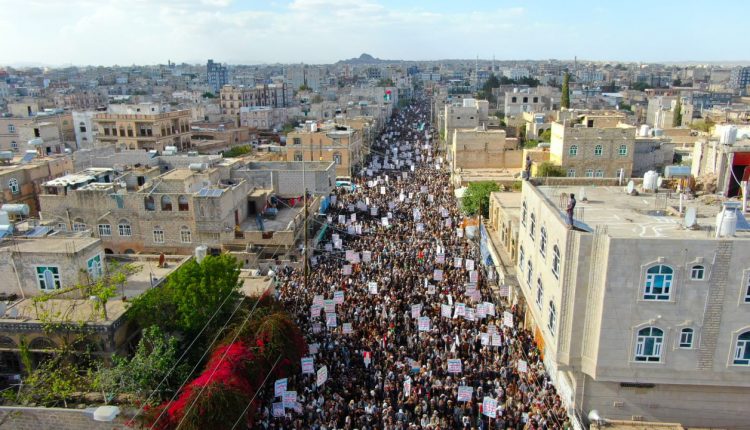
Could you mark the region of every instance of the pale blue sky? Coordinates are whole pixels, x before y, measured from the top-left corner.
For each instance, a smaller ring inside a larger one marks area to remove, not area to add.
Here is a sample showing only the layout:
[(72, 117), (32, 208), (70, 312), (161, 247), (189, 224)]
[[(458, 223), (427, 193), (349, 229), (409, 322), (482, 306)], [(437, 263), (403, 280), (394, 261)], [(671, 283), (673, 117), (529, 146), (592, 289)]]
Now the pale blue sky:
[(531, 0), (521, 1), (421, 0), (411, 1), (383, 0), (295, 0), (291, 1), (219, 0), (0, 0), (0, 64), (28, 63), (94, 65), (166, 63), (167, 59), (177, 62), (203, 62), (208, 58), (223, 62), (251, 64), (278, 62), (328, 63), (368, 53), (379, 58), (417, 60), (492, 58), (502, 60), (547, 58), (636, 61), (748, 61), (750, 0), (680, 1), (669, 0), (587, 1)]

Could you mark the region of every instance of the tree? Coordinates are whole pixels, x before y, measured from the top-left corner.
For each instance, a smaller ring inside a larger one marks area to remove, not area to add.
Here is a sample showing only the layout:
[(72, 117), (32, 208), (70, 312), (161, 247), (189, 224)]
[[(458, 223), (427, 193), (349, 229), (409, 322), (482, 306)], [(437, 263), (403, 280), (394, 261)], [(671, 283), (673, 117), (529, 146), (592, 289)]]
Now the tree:
[(561, 107), (562, 108), (570, 109), (570, 92), (569, 88), (570, 74), (566, 71), (563, 78), (562, 88)]
[(252, 148), (248, 145), (237, 146), (233, 147), (228, 150), (223, 152), (223, 156), (226, 158), (238, 157), (252, 152)]
[(708, 118), (704, 120), (694, 121), (690, 125), (692, 129), (705, 132), (709, 132), (711, 129), (715, 124), (710, 118)]
[[(177, 365), (179, 352), (179, 341), (174, 337), (166, 335), (158, 326), (152, 326), (144, 330), (134, 355), (130, 360), (119, 356), (114, 356), (112, 367), (100, 370), (98, 377), (100, 388), (106, 393), (132, 393), (143, 398), (148, 397), (152, 392), (156, 393), (153, 400), (158, 402), (176, 391), (189, 372), (189, 363), (185, 362)], [(166, 377), (165, 384), (159, 384)], [(169, 371), (176, 365), (175, 371)]]
[(391, 87), (395, 86), (395, 85), (392, 79), (388, 78), (386, 79), (381, 79), (378, 81), (376, 86), (379, 87)]
[(474, 182), (469, 184), (462, 200), (462, 207), (465, 214), (474, 215), (478, 213), (481, 206), (482, 214), (485, 218), (489, 216), (489, 196), (491, 192), (499, 191), (500, 187), (497, 183), (489, 181), (482, 182)]
[(644, 90), (650, 87), (650, 85), (645, 82), (636, 82), (631, 85), (630, 84), (630, 89), (636, 90), (639, 91), (646, 91)]
[(216, 97), (212, 92), (207, 92), (209, 91), (202, 93), (202, 97), (205, 98), (212, 99)]
[(678, 87), (682, 85), (682, 82), (680, 78), (675, 78), (677, 79), (673, 80), (672, 85), (674, 87)]
[(566, 176), (564, 171), (562, 167), (554, 164), (550, 162), (542, 162), (537, 169), (536, 176), (541, 177), (562, 177)]
[(543, 142), (551, 142), (551, 129), (547, 129), (547, 130), (540, 134), (539, 139)]
[(201, 263), (192, 260), (170, 275), (164, 286), (152, 289), (134, 299), (128, 312), (129, 316), (143, 327), (156, 325), (166, 332), (177, 331), (187, 335), (194, 335), (206, 324), (208, 333), (212, 333), (226, 321), (239, 300), (239, 264), (234, 257), (228, 254), (205, 257)]
[(674, 127), (678, 127), (682, 125), (682, 121), (681, 102), (680, 98), (678, 96), (676, 103), (676, 105), (674, 111), (672, 125)]

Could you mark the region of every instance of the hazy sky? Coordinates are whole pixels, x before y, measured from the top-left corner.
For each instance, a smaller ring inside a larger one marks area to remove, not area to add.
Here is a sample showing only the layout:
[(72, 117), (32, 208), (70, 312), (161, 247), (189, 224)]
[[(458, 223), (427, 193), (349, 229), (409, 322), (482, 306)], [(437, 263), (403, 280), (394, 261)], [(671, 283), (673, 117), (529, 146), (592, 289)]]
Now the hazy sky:
[(366, 52), (378, 58), (425, 60), (453, 58), (542, 59), (573, 59), (640, 61), (726, 60), (739, 61), (749, 60), (747, 18), (750, 14), (750, 1), (638, 0), (619, 1), (499, 0), (295, 0), (291, 1), (225, 0), (0, 0), (0, 64), (39, 63), (54, 65), (120, 65), (177, 62), (204, 62), (208, 57), (221, 62), (252, 64), (279, 62), (330, 63)]

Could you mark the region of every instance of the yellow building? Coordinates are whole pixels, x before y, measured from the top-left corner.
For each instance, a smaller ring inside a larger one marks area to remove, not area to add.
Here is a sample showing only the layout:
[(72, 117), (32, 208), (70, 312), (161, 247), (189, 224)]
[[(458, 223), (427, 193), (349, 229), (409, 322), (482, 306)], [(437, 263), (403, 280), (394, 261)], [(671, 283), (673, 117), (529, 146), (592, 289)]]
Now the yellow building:
[(333, 161), (336, 165), (336, 176), (352, 176), (354, 166), (361, 162), (363, 157), (362, 144), (362, 134), (355, 128), (331, 124), (326, 124), (319, 129), (317, 123), (309, 121), (301, 128), (287, 134), (286, 161)]
[(134, 105), (126, 110), (118, 109), (116, 113), (102, 113), (94, 116), (94, 123), (98, 130), (97, 140), (102, 144), (115, 144), (119, 149), (140, 150), (154, 150), (163, 151), (166, 146), (175, 146), (181, 151), (186, 151), (192, 147), (190, 122), (191, 116), (190, 110), (183, 110), (164, 112), (159, 110), (153, 111), (147, 106), (141, 107)]

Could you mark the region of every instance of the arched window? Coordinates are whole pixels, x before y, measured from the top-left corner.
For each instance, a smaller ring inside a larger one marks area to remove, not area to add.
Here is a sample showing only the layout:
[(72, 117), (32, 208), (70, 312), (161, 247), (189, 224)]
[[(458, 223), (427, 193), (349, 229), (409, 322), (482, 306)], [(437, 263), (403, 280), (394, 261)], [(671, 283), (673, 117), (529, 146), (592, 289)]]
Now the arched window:
[(540, 310), (542, 309), (543, 303), (543, 298), (544, 294), (542, 281), (540, 276), (537, 280), (536, 303)]
[(517, 97), (512, 97), (511, 99), (511, 103), (517, 103)]
[(11, 178), (8, 183), (9, 188), (12, 194), (19, 194), (20, 192), (20, 187), (17, 179), (15, 178)]
[(118, 232), (120, 236), (125, 237), (130, 237), (132, 234), (131, 226), (128, 220), (123, 219), (118, 222)]
[(530, 216), (530, 221), (529, 234), (532, 241), (536, 240), (535, 239), (535, 235), (536, 219), (535, 214), (532, 213)]
[(188, 199), (185, 195), (180, 195), (178, 198), (178, 210), (181, 211), (188, 211), (189, 209), (189, 204)]
[(55, 349), (56, 346), (54, 342), (48, 338), (44, 337), (37, 337), (29, 343), (29, 350), (50, 350)]
[(750, 366), (750, 331), (746, 331), (738, 336), (736, 341), (735, 352), (733, 362), (734, 365)]
[(558, 245), (554, 245), (553, 248), (552, 272), (553, 273), (555, 277), (559, 279), (560, 259), (560, 253)]
[(704, 280), (705, 276), (705, 267), (702, 265), (694, 265), (691, 269), (691, 280)]
[(525, 227), (526, 227), (527, 207), (527, 205), (525, 199), (522, 203), (522, 209), (521, 224)]
[(531, 281), (533, 277), (533, 266), (532, 259), (530, 258), (527, 263), (527, 284), (530, 288), (532, 284), (531, 285)]
[(299, 161), (303, 161), (303, 155), (302, 151), (295, 151), (294, 154), (294, 161), (301, 162)]
[(337, 166), (342, 164), (342, 157), (340, 152), (334, 152), (333, 155), (333, 160)]
[(575, 177), (576, 175), (576, 170), (574, 169), (568, 169), (567, 173), (567, 177)]
[(586, 169), (585, 173), (585, 177), (593, 177), (594, 175), (594, 169), (589, 169), (591, 168), (587, 169)]
[(602, 169), (597, 169), (595, 172), (594, 176), (598, 178), (602, 178), (604, 177), (604, 173)]
[(153, 196), (146, 196), (144, 199), (144, 206), (146, 211), (154, 211), (155, 209), (155, 205)]
[(98, 227), (99, 236), (102, 237), (111, 236), (111, 225), (107, 222), (101, 224), (99, 224)]
[(663, 340), (663, 332), (661, 329), (654, 327), (646, 327), (638, 331), (636, 342), (635, 361), (650, 362), (657, 362), (661, 361), (661, 355)]
[(594, 153), (595, 156), (602, 156), (603, 150), (603, 146), (599, 144), (595, 146)]
[(522, 271), (523, 269), (523, 264), (525, 256), (524, 247), (521, 245), (519, 248), (519, 259), (518, 261), (519, 267)]
[(540, 253), (543, 258), (546, 257), (547, 232), (545, 227), (543, 225), (540, 230)]
[(165, 242), (164, 237), (164, 230), (159, 226), (155, 226), (153, 230), (153, 242), (156, 243), (163, 243)]
[(618, 152), (620, 156), (627, 156), (628, 152), (628, 148), (627, 145), (623, 144), (619, 146), (619, 148)]
[(556, 335), (556, 307), (553, 301), (549, 300), (549, 310), (548, 327), (552, 335)]
[(569, 155), (572, 156), (577, 156), (578, 148), (578, 146), (576, 145), (571, 145), (569, 149)]
[(643, 297), (644, 300), (654, 300), (663, 301), (670, 300), (671, 294), (671, 286), (673, 279), (673, 269), (667, 265), (657, 265), (647, 269)]
[(86, 230), (87, 229), (87, 225), (86, 224), (82, 218), (75, 218), (73, 222), (72, 227), (73, 231), (77, 232), (81, 232)]
[(191, 243), (192, 241), (191, 232), (189, 228), (185, 226), (182, 226), (180, 230), (180, 234), (181, 242), (184, 243)]
[(694, 331), (692, 328), (683, 328), (680, 333), (679, 347), (685, 349), (689, 349), (693, 347)]
[(161, 198), (161, 210), (164, 211), (171, 211), (172, 209), (172, 205), (171, 198), (167, 195), (163, 195)]

